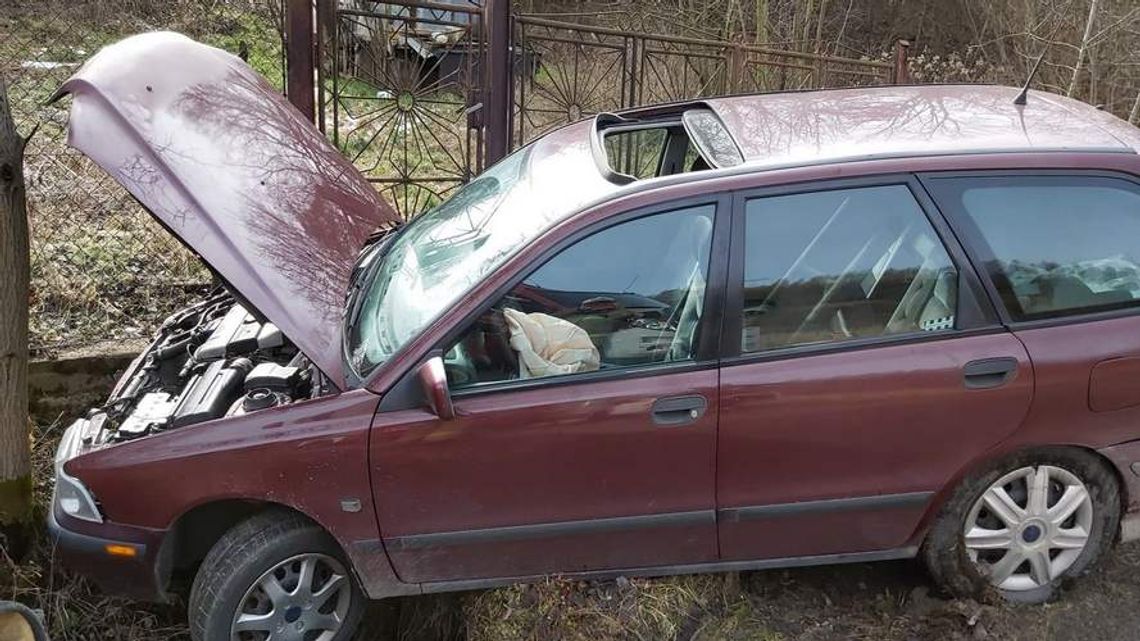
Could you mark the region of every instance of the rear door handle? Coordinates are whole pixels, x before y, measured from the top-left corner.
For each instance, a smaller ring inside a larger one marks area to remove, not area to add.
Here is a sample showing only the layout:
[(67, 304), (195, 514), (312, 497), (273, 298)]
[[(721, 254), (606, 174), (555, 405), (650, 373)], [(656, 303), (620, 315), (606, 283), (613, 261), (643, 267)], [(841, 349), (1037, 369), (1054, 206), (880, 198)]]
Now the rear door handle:
[(968, 362), (963, 369), (963, 378), (966, 389), (983, 389), (1000, 387), (1014, 378), (1018, 368), (1018, 360), (1011, 357), (992, 358), (980, 359)]
[(662, 398), (656, 400), (652, 406), (652, 417), (655, 425), (663, 427), (681, 426), (693, 423), (702, 417), (706, 411), (708, 405), (707, 400), (704, 396), (697, 394)]

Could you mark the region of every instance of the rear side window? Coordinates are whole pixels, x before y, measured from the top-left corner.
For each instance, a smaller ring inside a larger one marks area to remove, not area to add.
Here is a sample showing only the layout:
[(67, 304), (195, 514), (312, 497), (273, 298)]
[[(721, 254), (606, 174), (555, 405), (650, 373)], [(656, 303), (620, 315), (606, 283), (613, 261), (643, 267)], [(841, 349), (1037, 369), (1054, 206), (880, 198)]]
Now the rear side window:
[(936, 179), (930, 181), (936, 196), (945, 209), (957, 211), (1013, 320), (1031, 320), (1131, 307), (1140, 303), (1140, 192), (1135, 184), (1122, 179), (1093, 177), (1025, 176)]
[(755, 352), (793, 346), (880, 336), (954, 329), (957, 298), (957, 273), (941, 242), (907, 186), (897, 185), (837, 190), (752, 199), (746, 202), (743, 330), (742, 351)]

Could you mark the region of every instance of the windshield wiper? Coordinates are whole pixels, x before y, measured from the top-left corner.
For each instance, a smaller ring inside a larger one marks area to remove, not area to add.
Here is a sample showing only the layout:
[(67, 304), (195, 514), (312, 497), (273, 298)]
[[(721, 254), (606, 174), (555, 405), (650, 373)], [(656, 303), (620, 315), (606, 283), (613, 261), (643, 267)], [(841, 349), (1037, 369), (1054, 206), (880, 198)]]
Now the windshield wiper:
[(350, 333), (356, 327), (361, 297), (360, 294), (366, 283), (371, 282), (371, 277), (388, 251), (400, 237), (425, 216), (422, 215), (413, 220), (371, 235), (365, 245), (351, 273), (345, 301), (345, 326), (342, 339), (345, 343), (346, 349)]

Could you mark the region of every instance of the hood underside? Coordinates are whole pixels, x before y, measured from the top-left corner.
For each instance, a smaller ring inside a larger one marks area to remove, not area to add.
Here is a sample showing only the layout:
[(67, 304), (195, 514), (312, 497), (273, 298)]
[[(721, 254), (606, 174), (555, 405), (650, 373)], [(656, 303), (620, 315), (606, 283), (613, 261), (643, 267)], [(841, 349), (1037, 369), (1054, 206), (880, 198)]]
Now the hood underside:
[(100, 50), (57, 93), (73, 95), (68, 141), (116, 179), (175, 235), (200, 256), (249, 303), (284, 332), (338, 387), (344, 388), (345, 377), (340, 348), (344, 295), (352, 266), (365, 239), (378, 227), (394, 223), (398, 218), (367, 181), (308, 121), (257, 73), (235, 56), (174, 33), (150, 33), (132, 37)]

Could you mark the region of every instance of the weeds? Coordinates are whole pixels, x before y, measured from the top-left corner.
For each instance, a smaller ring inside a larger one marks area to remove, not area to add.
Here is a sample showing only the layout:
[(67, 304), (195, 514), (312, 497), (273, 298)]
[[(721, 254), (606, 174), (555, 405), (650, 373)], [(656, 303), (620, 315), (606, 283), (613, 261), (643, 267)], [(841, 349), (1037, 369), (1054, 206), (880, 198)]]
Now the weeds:
[[(181, 641), (189, 638), (182, 624), (184, 615), (178, 606), (144, 605), (120, 598), (104, 595), (85, 580), (61, 567), (45, 528), (41, 526), (36, 533), (35, 542), (23, 559), (12, 559), (5, 546), (0, 546), (0, 599), (15, 600), (42, 611), (53, 641), (90, 641), (94, 639), (153, 641), (164, 640)], [(33, 460), (35, 501), (43, 515), (50, 503), (54, 450), (66, 425), (62, 415), (54, 421), (33, 431)]]

